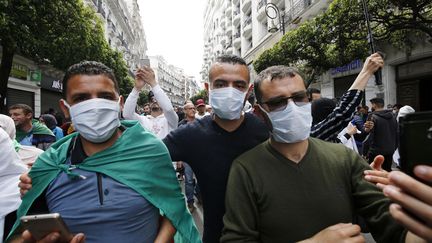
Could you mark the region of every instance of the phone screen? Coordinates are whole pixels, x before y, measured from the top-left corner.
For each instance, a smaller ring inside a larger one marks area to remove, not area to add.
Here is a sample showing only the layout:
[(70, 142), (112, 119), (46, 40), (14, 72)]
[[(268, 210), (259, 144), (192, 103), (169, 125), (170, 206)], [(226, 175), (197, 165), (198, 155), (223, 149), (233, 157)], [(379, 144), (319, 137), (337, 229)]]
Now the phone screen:
[(415, 166), (421, 164), (432, 165), (432, 111), (428, 111), (426, 112), (417, 112), (408, 114), (404, 117), (400, 117), (399, 126), (400, 129), (399, 134), (399, 142), (400, 164), (402, 171), (414, 177), (413, 171)]

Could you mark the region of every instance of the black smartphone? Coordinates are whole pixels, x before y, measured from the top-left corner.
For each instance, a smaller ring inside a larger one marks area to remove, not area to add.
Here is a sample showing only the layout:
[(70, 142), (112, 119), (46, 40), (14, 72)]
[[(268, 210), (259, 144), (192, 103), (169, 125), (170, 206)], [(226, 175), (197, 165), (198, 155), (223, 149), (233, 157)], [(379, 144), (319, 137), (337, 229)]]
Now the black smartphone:
[(402, 171), (411, 176), (415, 177), (413, 173), (414, 167), (421, 164), (432, 166), (432, 111), (428, 111), (424, 112), (417, 112), (408, 114), (404, 117), (401, 117), (399, 121), (399, 143), (400, 165)]

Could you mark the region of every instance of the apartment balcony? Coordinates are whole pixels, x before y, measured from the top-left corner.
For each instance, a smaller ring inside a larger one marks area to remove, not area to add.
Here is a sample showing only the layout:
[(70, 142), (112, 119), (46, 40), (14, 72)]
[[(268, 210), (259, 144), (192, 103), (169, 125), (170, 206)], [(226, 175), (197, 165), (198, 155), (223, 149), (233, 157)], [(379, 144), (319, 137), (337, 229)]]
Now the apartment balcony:
[(230, 25), (226, 27), (225, 33), (227, 36), (231, 36), (232, 34), (232, 29), (233, 29), (231, 25)]
[(273, 3), (276, 5), (280, 6), (283, 1), (284, 3), (284, 0), (272, 0), (272, 4)]
[(221, 39), (220, 43), (221, 43), (224, 47), (227, 42), (227, 40), (226, 36), (223, 36)]
[(226, 20), (223, 16), (220, 21), (220, 27), (225, 27), (226, 21)]
[(267, 0), (261, 0), (258, 2), (257, 9), (257, 18), (261, 23), (265, 23), (267, 22), (267, 18), (266, 14), (265, 9), (267, 2)]
[(240, 12), (241, 11), (238, 10), (234, 11), (233, 21), (233, 25), (236, 26), (238, 26), (240, 23), (241, 17)]
[(233, 54), (234, 52), (234, 50), (232, 46), (231, 46), (227, 48), (226, 51), (227, 54)]
[(238, 49), (239, 47), (240, 49), (241, 43), (241, 37), (240, 33), (236, 33), (234, 36), (233, 42), (233, 46)]
[(251, 36), (252, 32), (252, 18), (249, 16), (244, 20), (243, 25), (243, 32), (242, 32), (244, 37), (247, 38), (249, 38)]
[(234, 0), (232, 1), (234, 5), (239, 4), (237, 3), (241, 0)]
[(242, 0), (242, 11), (246, 14), (250, 13), (251, 9), (251, 5), (252, 1), (250, 0)]
[(230, 2), (229, 2), (227, 7), (225, 11), (225, 15), (229, 18), (231, 17), (232, 11), (232, 6)]

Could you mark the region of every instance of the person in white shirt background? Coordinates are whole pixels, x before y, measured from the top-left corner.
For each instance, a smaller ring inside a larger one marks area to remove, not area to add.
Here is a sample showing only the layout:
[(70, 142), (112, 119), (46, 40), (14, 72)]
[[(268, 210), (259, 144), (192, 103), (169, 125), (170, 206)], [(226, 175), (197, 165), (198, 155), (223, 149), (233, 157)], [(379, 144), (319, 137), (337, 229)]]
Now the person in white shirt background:
[[(123, 118), (131, 120), (138, 120), (142, 126), (155, 134), (158, 138), (162, 139), (171, 131), (178, 127), (178, 117), (169, 98), (164, 92), (156, 81), (154, 72), (149, 66), (145, 66), (137, 70), (135, 80), (135, 85), (125, 102), (123, 113)], [(145, 116), (141, 116), (134, 112), (140, 92), (147, 83), (151, 86), (151, 91), (154, 95), (154, 101), (150, 105), (150, 115)]]

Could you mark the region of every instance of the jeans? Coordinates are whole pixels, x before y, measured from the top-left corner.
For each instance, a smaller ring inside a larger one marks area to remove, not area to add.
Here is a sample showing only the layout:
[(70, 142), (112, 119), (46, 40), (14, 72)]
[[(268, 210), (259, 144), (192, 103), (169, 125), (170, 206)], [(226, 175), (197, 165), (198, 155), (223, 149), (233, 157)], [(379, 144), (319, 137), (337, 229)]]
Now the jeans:
[(194, 198), (195, 182), (192, 169), (191, 168), (187, 163), (183, 162), (184, 169), (185, 185), (185, 192), (187, 200), (187, 203), (194, 203)]

